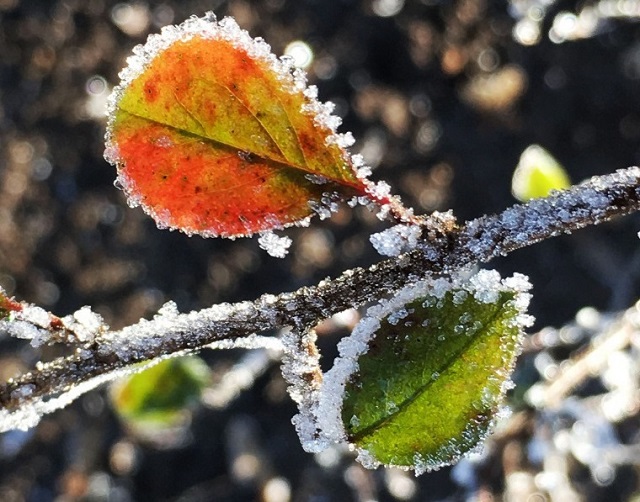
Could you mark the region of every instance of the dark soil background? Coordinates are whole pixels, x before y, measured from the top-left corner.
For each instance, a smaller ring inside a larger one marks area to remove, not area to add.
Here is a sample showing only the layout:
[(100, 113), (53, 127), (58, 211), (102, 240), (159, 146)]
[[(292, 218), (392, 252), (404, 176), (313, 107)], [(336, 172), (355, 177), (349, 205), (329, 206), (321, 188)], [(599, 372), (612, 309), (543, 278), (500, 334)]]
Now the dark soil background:
[[(295, 289), (354, 266), (367, 265), (378, 259), (367, 236), (386, 227), (364, 208), (343, 208), (333, 219), (286, 232), (295, 240), (287, 259), (269, 258), (253, 240), (208, 240), (160, 230), (138, 209), (129, 209), (113, 183), (115, 169), (103, 160), (104, 102), (133, 46), (163, 26), (212, 9), (219, 17), (230, 14), (254, 36), (263, 36), (279, 55), (293, 39), (309, 43), (315, 58), (309, 72), (323, 100), (331, 100), (358, 141), (355, 146), (374, 168), (373, 178), (387, 180), (406, 203), (420, 213), (452, 209), (460, 221), (498, 211), (516, 202), (510, 192), (511, 176), (522, 151), (533, 142), (543, 145), (565, 166), (574, 182), (640, 162), (640, 25), (628, 20), (611, 20), (586, 39), (553, 44), (546, 35), (557, 13), (596, 2), (552, 1), (543, 18), (541, 41), (528, 47), (513, 41), (517, 5), (541, 9), (537, 2), (405, 0), (304, 0), (151, 2), (0, 0), (0, 285), (21, 300), (33, 302), (62, 316), (89, 304), (115, 329), (152, 315), (167, 300), (174, 299), (181, 311)], [(196, 409), (185, 437), (171, 447), (145, 441), (123, 426), (111, 409), (106, 391), (94, 392), (67, 409), (46, 418), (34, 431), (0, 436), (0, 500), (170, 500), (193, 501), (467, 500), (470, 492), (450, 478), (450, 468), (415, 479), (396, 472), (365, 472), (347, 455), (319, 459), (302, 451), (290, 421), (296, 409), (286, 395), (276, 363), (257, 382), (224, 410)], [(586, 304), (605, 311), (625, 309), (637, 300), (639, 287), (638, 216), (545, 242), (490, 264), (506, 275), (516, 271), (528, 274), (534, 286), (531, 310), (538, 327), (566, 324)], [(6, 380), (42, 357), (22, 343), (0, 337), (0, 376)], [(584, 500), (627, 500), (637, 488), (637, 475), (631, 474), (612, 493), (591, 489), (588, 479), (580, 481)], [(499, 499), (504, 488), (503, 468), (499, 462), (483, 469), (483, 500)], [(227, 367), (242, 354), (235, 352), (204, 355), (214, 368)], [(331, 332), (321, 340), (330, 360), (334, 343), (344, 332)], [(395, 7), (393, 16), (380, 15)]]

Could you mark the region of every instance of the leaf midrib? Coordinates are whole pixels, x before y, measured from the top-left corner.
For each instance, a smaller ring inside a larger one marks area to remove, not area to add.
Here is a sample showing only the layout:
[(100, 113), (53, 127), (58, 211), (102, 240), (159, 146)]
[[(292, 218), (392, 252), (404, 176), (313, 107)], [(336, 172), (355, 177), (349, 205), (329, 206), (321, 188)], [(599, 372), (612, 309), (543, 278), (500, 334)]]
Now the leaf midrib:
[(302, 166), (288, 161), (284, 162), (280, 159), (275, 159), (269, 156), (255, 154), (254, 152), (240, 148), (235, 145), (194, 133), (183, 128), (172, 125), (157, 119), (153, 119), (143, 115), (131, 111), (121, 106), (120, 110), (139, 119), (147, 121), (179, 132), (185, 136), (195, 138), (199, 140), (219, 145), (239, 151), (247, 151), (257, 158), (266, 160), (287, 168), (295, 169), (311, 175), (321, 176), (334, 183), (355, 189), (360, 194), (364, 194), (362, 186), (358, 184), (345, 179), (340, 179), (326, 175), (312, 170), (306, 166)]
[[(430, 380), (421, 386), (398, 406), (398, 410), (379, 419), (356, 433), (349, 436), (350, 441), (357, 442), (363, 438), (371, 434), (401, 413), (407, 408), (427, 390), (432, 385), (437, 382), (435, 380)], [(462, 346), (460, 350), (447, 360), (445, 364), (435, 370), (440, 373), (441, 379), (446, 372), (471, 345), (478, 337), (487, 333), (489, 325), (491, 327), (499, 316), (503, 306), (509, 301), (505, 300), (490, 318), (486, 325), (487, 329), (481, 330), (469, 338), (469, 341)]]
[[(281, 158), (274, 158), (270, 156), (259, 155), (253, 152), (249, 152), (260, 158), (267, 159), (276, 163), (294, 168), (309, 174), (315, 175), (319, 174), (328, 179), (345, 186), (357, 187), (362, 196), (367, 192), (361, 186), (344, 178), (337, 178), (323, 173), (319, 173), (308, 166), (308, 162), (307, 155), (301, 145), (298, 131), (293, 125), (287, 109), (283, 104), (277, 93), (274, 95), (279, 107), (285, 115), (288, 125), (294, 134), (296, 146), (306, 165), (301, 165), (291, 161), (285, 154), (281, 146), (276, 140), (260, 118), (253, 112), (246, 102), (241, 99), (231, 88), (214, 80), (211, 84), (225, 90), (233, 100), (240, 104), (252, 117), (269, 138), (280, 154)], [(203, 136), (200, 136), (191, 132), (153, 118), (135, 113), (128, 110), (119, 103), (118, 107), (126, 112), (143, 119), (145, 119), (160, 125), (173, 128), (175, 130), (232, 148), (242, 151), (248, 151), (236, 145), (225, 143), (225, 142), (204, 136), (206, 129), (202, 123), (180, 100), (174, 91), (173, 96), (178, 104), (192, 120), (194, 120), (202, 130)], [(340, 162), (340, 158), (336, 159), (335, 155), (331, 153), (334, 162)]]

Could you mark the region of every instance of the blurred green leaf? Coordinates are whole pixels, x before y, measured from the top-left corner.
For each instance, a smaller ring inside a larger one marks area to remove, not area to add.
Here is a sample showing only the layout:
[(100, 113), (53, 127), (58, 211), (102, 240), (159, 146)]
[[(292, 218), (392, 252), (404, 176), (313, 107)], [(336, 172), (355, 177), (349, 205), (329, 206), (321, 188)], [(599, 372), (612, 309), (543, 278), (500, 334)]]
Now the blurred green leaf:
[(201, 359), (195, 356), (164, 360), (148, 369), (124, 379), (113, 386), (111, 394), (112, 402), (119, 415), (126, 421), (135, 426), (141, 426), (146, 425), (160, 427), (172, 427), (181, 421), (187, 408), (199, 399), (201, 391), (209, 383), (209, 368)]
[(455, 461), (485, 438), (499, 410), (510, 382), (509, 378), (520, 346), (519, 310), (514, 300), (518, 294), (512, 291), (495, 292), (495, 296), (489, 304), (486, 297), (463, 290), (449, 290), (441, 299), (429, 295), (406, 305), (400, 316), (393, 314), (384, 318), (369, 344), (369, 351), (358, 359), (359, 369), (347, 384), (342, 413), (342, 418), (350, 442), (369, 453), (377, 462), (400, 466), (413, 466), (417, 471), (432, 470)]
[(534, 144), (525, 149), (520, 158), (512, 179), (512, 194), (519, 200), (524, 202), (534, 198), (546, 197), (553, 190), (561, 190), (571, 186), (571, 182), (565, 169), (549, 152), (540, 146)]

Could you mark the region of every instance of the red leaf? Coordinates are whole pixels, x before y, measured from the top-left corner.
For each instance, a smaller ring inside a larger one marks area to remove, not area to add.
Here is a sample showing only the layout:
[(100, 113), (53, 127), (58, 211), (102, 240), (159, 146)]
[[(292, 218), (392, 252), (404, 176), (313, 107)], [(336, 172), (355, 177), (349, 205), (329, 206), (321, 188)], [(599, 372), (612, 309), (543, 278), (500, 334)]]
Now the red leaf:
[(303, 76), (285, 61), (276, 59), (264, 42), (252, 39), (228, 17), (219, 23), (210, 15), (204, 18), (193, 18), (177, 27), (164, 28), (161, 35), (151, 36), (146, 45), (137, 47), (127, 69), (121, 74), (122, 82), (113, 93), (107, 137), (106, 158), (117, 166), (120, 180), (133, 205), (140, 204), (160, 225), (206, 236), (237, 237), (304, 222), (327, 193), (339, 192), (344, 196), (367, 196), (382, 203), (387, 202), (389, 197), (370, 195), (371, 183), (358, 174), (345, 147), (349, 139), (334, 132), (340, 120), (330, 115), (330, 108), (315, 101), (315, 88), (306, 88)]

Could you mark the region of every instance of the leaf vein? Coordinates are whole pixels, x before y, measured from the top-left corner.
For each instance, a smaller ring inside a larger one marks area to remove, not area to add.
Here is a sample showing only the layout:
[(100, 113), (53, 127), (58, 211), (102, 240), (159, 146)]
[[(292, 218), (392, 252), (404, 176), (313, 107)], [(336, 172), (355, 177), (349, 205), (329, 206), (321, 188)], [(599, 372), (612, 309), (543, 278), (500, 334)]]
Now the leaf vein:
[[(361, 430), (350, 436), (350, 441), (357, 442), (371, 434), (402, 412), (425, 392), (429, 387), (435, 383), (435, 380), (430, 380), (417, 388), (416, 391), (401, 403), (398, 407), (397, 411), (384, 416)], [(485, 326), (488, 327), (476, 335), (469, 337), (469, 341), (466, 343), (441, 366), (437, 370), (440, 374), (442, 378), (446, 372), (468, 349), (478, 337), (485, 333), (493, 323), (497, 320), (506, 301), (504, 301), (496, 311), (489, 319)]]

